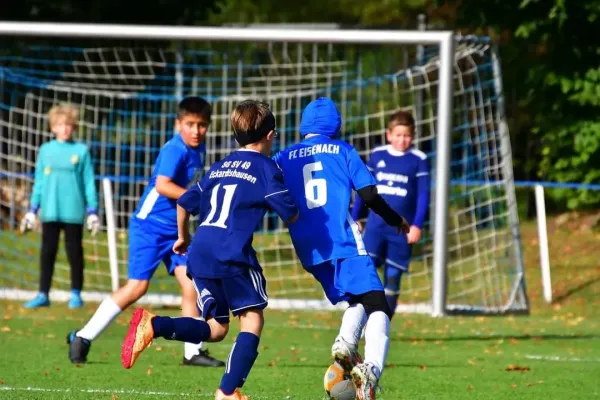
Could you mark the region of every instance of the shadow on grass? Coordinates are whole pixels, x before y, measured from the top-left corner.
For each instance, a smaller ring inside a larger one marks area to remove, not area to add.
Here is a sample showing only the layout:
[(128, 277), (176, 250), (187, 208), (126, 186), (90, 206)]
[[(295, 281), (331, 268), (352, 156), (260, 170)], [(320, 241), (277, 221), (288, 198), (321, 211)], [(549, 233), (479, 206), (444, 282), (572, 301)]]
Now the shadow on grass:
[(557, 296), (552, 303), (554, 304), (558, 304), (562, 303), (575, 294), (595, 284), (600, 282), (600, 276), (597, 277), (581, 283), (578, 285)]

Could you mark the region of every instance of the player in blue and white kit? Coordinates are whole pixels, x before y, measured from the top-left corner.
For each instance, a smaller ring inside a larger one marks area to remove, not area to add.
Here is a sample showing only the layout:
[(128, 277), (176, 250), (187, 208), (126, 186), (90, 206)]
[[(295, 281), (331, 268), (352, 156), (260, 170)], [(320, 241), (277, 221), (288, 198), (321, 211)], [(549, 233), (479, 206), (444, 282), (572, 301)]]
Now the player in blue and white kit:
[(235, 138), (242, 148), (212, 166), (201, 182), (191, 188), (178, 201), (179, 238), (173, 249), (179, 253), (186, 251), (189, 241), (188, 223), (190, 214), (198, 215), (201, 222), (194, 236), (188, 255), (188, 270), (198, 293), (198, 305), (205, 320), (155, 316), (143, 309), (137, 309), (131, 320), (130, 327), (122, 348), (122, 362), (125, 368), (132, 367), (141, 352), (151, 344), (154, 338), (160, 337), (170, 340), (197, 342), (203, 341), (218, 342), (224, 339), (229, 329), (229, 312), (240, 319), (240, 330), (227, 361), (227, 367), (215, 396), (216, 400), (247, 400), (239, 390), (243, 385), (258, 355), (259, 340), (264, 323), (262, 311), (267, 305), (266, 283), (252, 243), (254, 231), (260, 226), (267, 211), (272, 208), (286, 223), (294, 222), (298, 215), (298, 210), (284, 185), (281, 170), (269, 156), (276, 133), (274, 117), (266, 104), (248, 99), (238, 104), (232, 113), (231, 120)]
[[(275, 159), (283, 171), (286, 185), (300, 210), (298, 221), (289, 227), (293, 244), (303, 267), (320, 282), (329, 300), (334, 304), (347, 300), (350, 305), (343, 317), (340, 332), (332, 348), (332, 355), (353, 378), (358, 388), (358, 399), (375, 399), (375, 391), (385, 363), (389, 341), (389, 310), (385, 299), (383, 286), (372, 261), (365, 249), (358, 226), (348, 212), (352, 191), (356, 191), (366, 204), (398, 231), (408, 233), (408, 224), (403, 218), (390, 208), (378, 194), (374, 179), (354, 148), (346, 142), (332, 139), (340, 133), (341, 117), (333, 101), (327, 98), (319, 98), (308, 105), (302, 115), (300, 130), (305, 139), (276, 155)], [(366, 330), (365, 361), (361, 362), (357, 347), (362, 330), (367, 322)]]
[[(171, 251), (178, 236), (176, 214), (176, 200), (185, 192), (188, 185), (204, 169), (205, 151), (204, 141), (211, 121), (212, 107), (201, 97), (187, 97), (179, 103), (175, 123), (178, 133), (161, 148), (152, 175), (137, 207), (129, 222), (128, 275), (127, 283), (102, 302), (93, 316), (81, 330), (71, 332), (66, 339), (70, 345), (69, 358), (74, 363), (86, 363), (91, 343), (122, 311), (142, 297), (147, 291), (151, 278), (162, 261), (170, 274), (175, 276), (182, 287), (182, 312), (184, 316), (199, 317), (194, 287), (186, 276), (186, 258)], [(224, 363), (211, 357), (201, 349), (201, 344), (185, 343), (184, 365), (223, 366)]]
[[(399, 235), (383, 221), (377, 213), (369, 212), (363, 238), (367, 252), (372, 256), (376, 265), (385, 265), (384, 276), (384, 283), (387, 302), (391, 310), (395, 310), (400, 292), (401, 273), (408, 271), (411, 255), (412, 245), (420, 240), (429, 204), (429, 193), (430, 181), (428, 160), (426, 154), (412, 147), (415, 123), (411, 113), (400, 111), (390, 116), (386, 136), (389, 144), (375, 148), (370, 155), (367, 165), (376, 179), (378, 192), (393, 209), (407, 219), (411, 226), (407, 236)], [(352, 219), (359, 220), (365, 210), (363, 201), (358, 196), (352, 211)]]

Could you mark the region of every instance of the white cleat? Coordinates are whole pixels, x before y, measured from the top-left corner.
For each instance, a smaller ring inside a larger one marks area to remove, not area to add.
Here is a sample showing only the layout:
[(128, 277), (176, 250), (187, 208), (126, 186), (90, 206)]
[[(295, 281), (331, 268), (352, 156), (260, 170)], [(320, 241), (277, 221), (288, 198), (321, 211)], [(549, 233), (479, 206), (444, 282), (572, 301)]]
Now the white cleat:
[(362, 359), (355, 346), (348, 343), (339, 337), (334, 343), (332, 347), (332, 356), (338, 364), (340, 364), (344, 370), (344, 374), (349, 374), (356, 365), (362, 363)]
[(368, 363), (366, 364), (359, 364), (354, 367), (351, 372), (352, 379), (354, 382), (357, 390), (356, 395), (358, 400), (376, 400), (376, 389), (377, 389), (379, 380), (374, 371), (375, 368), (372, 364)]

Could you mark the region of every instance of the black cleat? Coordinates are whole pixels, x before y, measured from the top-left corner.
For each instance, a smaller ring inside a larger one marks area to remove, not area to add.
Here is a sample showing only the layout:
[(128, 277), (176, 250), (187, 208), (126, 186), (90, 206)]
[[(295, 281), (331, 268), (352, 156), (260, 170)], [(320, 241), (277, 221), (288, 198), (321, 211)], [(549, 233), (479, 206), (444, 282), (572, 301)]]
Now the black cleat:
[(225, 363), (210, 356), (208, 350), (200, 350), (199, 354), (194, 355), (191, 359), (183, 358), (183, 365), (197, 366), (214, 367), (221, 367), (225, 366)]
[(67, 344), (69, 344), (69, 357), (70, 361), (74, 364), (81, 364), (86, 363), (88, 354), (91, 346), (91, 342), (89, 340), (76, 336), (77, 331), (71, 331), (67, 336)]

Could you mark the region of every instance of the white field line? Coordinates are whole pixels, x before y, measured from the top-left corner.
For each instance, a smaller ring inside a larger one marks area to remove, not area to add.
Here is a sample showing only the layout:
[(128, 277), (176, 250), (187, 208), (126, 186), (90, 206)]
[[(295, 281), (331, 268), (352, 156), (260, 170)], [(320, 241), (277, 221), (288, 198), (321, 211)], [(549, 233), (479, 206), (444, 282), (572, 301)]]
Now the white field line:
[(600, 358), (589, 358), (567, 357), (556, 356), (538, 355), (532, 355), (528, 354), (524, 356), (526, 359), (542, 361), (570, 362), (577, 363), (577, 362), (600, 363)]
[[(141, 396), (154, 396), (161, 397), (165, 396), (182, 397), (195, 397), (210, 398), (214, 397), (214, 393), (210, 393), (206, 392), (202, 393), (188, 393), (182, 392), (178, 393), (174, 392), (158, 391), (149, 391), (130, 389), (104, 389), (82, 388), (78, 389), (62, 388), (52, 388), (34, 387), (30, 386), (24, 387), (0, 386), (0, 392), (27, 392), (50, 393), (78, 393), (101, 394), (117, 394)], [(283, 400), (287, 400), (292, 399), (291, 395), (280, 398)], [(252, 396), (253, 399), (266, 399), (262, 396)]]

